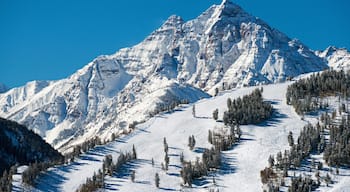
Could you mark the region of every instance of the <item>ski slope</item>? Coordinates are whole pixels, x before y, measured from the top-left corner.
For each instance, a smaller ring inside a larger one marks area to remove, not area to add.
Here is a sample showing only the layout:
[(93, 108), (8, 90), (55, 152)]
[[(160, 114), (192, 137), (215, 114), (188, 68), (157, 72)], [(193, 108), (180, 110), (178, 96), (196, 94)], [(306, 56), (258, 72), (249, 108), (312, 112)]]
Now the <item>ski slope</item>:
[[(102, 167), (102, 162), (105, 155), (111, 154), (115, 161), (121, 151), (131, 151), (133, 144), (136, 148), (138, 159), (126, 164), (121, 171), (115, 172), (112, 177), (106, 176), (106, 191), (181, 191), (207, 191), (212, 188), (221, 191), (239, 191), (250, 192), (262, 191), (262, 184), (260, 180), (260, 171), (268, 164), (267, 160), (270, 154), (274, 155), (278, 152), (289, 148), (287, 138), (289, 131), (293, 132), (294, 138), (297, 138), (302, 127), (317, 117), (308, 117), (303, 120), (296, 114), (291, 106), (286, 105), (285, 94), (287, 87), (292, 82), (263, 86), (263, 97), (272, 103), (275, 109), (273, 118), (268, 121), (258, 125), (241, 126), (243, 133), (241, 142), (228, 151), (223, 152), (223, 164), (222, 169), (212, 173), (207, 177), (194, 182), (193, 188), (181, 187), (182, 181), (180, 174), (180, 153), (184, 153), (185, 160), (194, 160), (201, 155), (202, 149), (211, 147), (207, 140), (209, 130), (224, 125), (212, 119), (212, 111), (219, 108), (219, 118), (221, 118), (226, 106), (227, 98), (234, 98), (248, 94), (257, 87), (243, 88), (223, 93), (219, 96), (201, 100), (195, 104), (196, 110), (196, 118), (192, 114), (192, 105), (185, 105), (172, 113), (159, 115), (142, 124), (138, 125), (134, 132), (106, 145), (97, 147), (81, 157), (73, 163), (66, 165), (52, 168), (37, 180), (38, 184), (35, 189), (23, 187), (19, 182), (15, 182), (14, 191), (61, 191), (72, 192), (79, 188), (81, 184), (85, 182), (87, 177), (92, 177), (95, 172)], [(349, 177), (350, 171), (341, 170), (341, 174), (335, 178), (336, 183), (330, 187), (320, 187), (321, 191), (332, 191), (340, 192), (349, 191), (350, 187)], [(170, 159), (169, 170), (165, 172), (161, 168), (161, 164), (164, 160), (163, 138), (165, 137), (169, 146), (169, 155)], [(196, 140), (196, 148), (191, 152), (188, 146), (188, 139), (189, 135), (194, 135)], [(160, 174), (160, 189), (156, 188), (154, 182), (155, 172)], [(131, 183), (130, 174), (133, 169), (136, 173), (135, 183)], [(155, 165), (150, 162), (153, 157)], [(212, 180), (215, 176), (215, 186)]]

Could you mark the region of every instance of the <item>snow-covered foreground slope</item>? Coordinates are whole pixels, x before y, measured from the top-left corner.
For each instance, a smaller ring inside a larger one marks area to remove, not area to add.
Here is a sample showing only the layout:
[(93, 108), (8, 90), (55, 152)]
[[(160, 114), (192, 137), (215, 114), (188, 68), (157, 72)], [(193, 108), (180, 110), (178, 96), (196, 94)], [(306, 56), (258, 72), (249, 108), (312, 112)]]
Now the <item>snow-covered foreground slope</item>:
[[(120, 151), (131, 151), (132, 145), (136, 147), (138, 158), (125, 166), (123, 170), (114, 174), (113, 177), (106, 176), (106, 191), (176, 191), (181, 190), (182, 179), (179, 175), (181, 165), (179, 155), (183, 152), (186, 160), (194, 161), (196, 157), (200, 157), (202, 149), (212, 146), (207, 142), (208, 130), (216, 126), (222, 126), (222, 123), (214, 121), (212, 117), (212, 111), (218, 107), (221, 116), (226, 107), (227, 98), (234, 98), (250, 93), (255, 87), (250, 87), (227, 92), (214, 98), (201, 100), (195, 104), (197, 113), (196, 119), (192, 115), (192, 106), (185, 106), (170, 114), (163, 114), (153, 118), (146, 122), (137, 126), (136, 130), (132, 133), (106, 145), (97, 147), (84, 155), (78, 160), (71, 164), (53, 168), (38, 179), (37, 191), (74, 191), (89, 177), (102, 167), (102, 161), (105, 155), (111, 154), (116, 160)], [(195, 182), (194, 189), (184, 188), (190, 191), (208, 191), (208, 187), (213, 189), (212, 176), (215, 176), (216, 186), (221, 191), (244, 191), (249, 192), (262, 191), (259, 172), (266, 166), (269, 155), (288, 148), (287, 134), (292, 131), (297, 138), (299, 132), (306, 123), (296, 114), (291, 106), (286, 105), (285, 94), (288, 83), (264, 86), (263, 98), (271, 102), (276, 110), (273, 118), (266, 122), (259, 125), (242, 126), (243, 136), (242, 142), (237, 145), (230, 150), (223, 153), (223, 168), (205, 179)], [(336, 179), (337, 183), (331, 188), (323, 187), (321, 191), (345, 191), (350, 189), (349, 172), (343, 171)], [(169, 148), (170, 166), (167, 172), (162, 171), (160, 163), (164, 161), (163, 138), (166, 137)], [(196, 139), (196, 147), (194, 151), (190, 151), (188, 147), (188, 138), (192, 134)], [(155, 173), (160, 173), (160, 189), (156, 188), (154, 184)], [(131, 169), (136, 171), (135, 183), (131, 182), (130, 177)], [(150, 162), (153, 157), (155, 162), (154, 168)], [(316, 117), (309, 117), (308, 121), (314, 121)], [(17, 185), (15, 189), (19, 192), (21, 187)]]
[(213, 5), (195, 19), (186, 22), (178, 16), (172, 16), (158, 29), (153, 32), (143, 41), (133, 47), (122, 49), (111, 55), (98, 57), (68, 78), (56, 81), (39, 81), (29, 82), (25, 86), (12, 89), (0, 95), (0, 116), (13, 120), (26, 125), (40, 135), (48, 142), (63, 153), (72, 146), (97, 135), (103, 140), (108, 139), (111, 134), (123, 132), (134, 121), (141, 121), (149, 118), (151, 113), (161, 106), (168, 106), (171, 101), (187, 99), (190, 103), (208, 97), (208, 93), (213, 94), (216, 88), (222, 90), (245, 86), (279, 82), (304, 73), (323, 70), (328, 67), (326, 61), (318, 56), (301, 42), (291, 39), (281, 32), (272, 28), (264, 21), (246, 12), (239, 6), (228, 0), (224, 0), (220, 5)]

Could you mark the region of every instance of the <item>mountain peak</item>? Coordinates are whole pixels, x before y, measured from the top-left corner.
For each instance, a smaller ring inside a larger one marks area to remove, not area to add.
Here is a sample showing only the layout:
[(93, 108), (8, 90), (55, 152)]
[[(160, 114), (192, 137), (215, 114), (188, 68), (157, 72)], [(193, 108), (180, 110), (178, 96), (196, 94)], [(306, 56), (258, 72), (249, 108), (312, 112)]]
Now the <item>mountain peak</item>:
[(223, 0), (219, 7), (220, 12), (221, 10), (221, 15), (224, 16), (233, 17), (242, 12), (244, 12), (242, 8), (238, 5), (234, 3), (229, 0)]

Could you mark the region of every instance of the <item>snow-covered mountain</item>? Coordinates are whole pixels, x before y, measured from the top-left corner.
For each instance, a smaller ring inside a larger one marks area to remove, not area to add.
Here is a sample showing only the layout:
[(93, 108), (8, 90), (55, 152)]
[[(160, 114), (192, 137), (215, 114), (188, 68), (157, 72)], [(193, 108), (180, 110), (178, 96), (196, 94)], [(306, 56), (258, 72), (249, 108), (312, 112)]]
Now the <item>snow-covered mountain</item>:
[(337, 69), (350, 70), (350, 54), (348, 50), (344, 48), (337, 48), (333, 46), (331, 46), (326, 49), (327, 50), (321, 51), (317, 51), (316, 53), (319, 57), (323, 58), (328, 62), (329, 66), (335, 69)]
[(7, 91), (8, 89), (6, 85), (2, 83), (0, 83), (0, 93), (3, 93)]
[(180, 101), (186, 99), (191, 103), (201, 98), (209, 97), (208, 93), (212, 94), (215, 88), (224, 89), (252, 85), (278, 82), (304, 73), (323, 70), (328, 67), (326, 60), (318, 56), (306, 46), (297, 40), (293, 40), (277, 30), (272, 28), (262, 20), (247, 13), (240, 7), (228, 0), (224, 0), (220, 5), (215, 5), (211, 7), (195, 19), (186, 22), (178, 16), (172, 16), (158, 29), (151, 34), (143, 41), (134, 47), (122, 49), (112, 55), (98, 57), (68, 78), (57, 81), (39, 81), (29, 82), (25, 86), (12, 89), (5, 93), (0, 95), (0, 115), (27, 125), (55, 147), (63, 151), (68, 147), (91, 137), (98, 135), (103, 139), (109, 138), (111, 133), (118, 133), (128, 128), (128, 124), (134, 121), (141, 121), (149, 117), (157, 108), (171, 104), (175, 100)]

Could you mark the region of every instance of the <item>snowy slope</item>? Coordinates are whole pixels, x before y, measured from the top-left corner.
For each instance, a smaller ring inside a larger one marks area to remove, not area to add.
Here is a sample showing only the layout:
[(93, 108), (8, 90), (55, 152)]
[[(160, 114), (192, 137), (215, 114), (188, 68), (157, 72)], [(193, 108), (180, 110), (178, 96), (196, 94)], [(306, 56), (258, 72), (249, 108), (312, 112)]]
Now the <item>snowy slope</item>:
[(348, 50), (344, 48), (337, 48), (333, 46), (331, 46), (326, 49), (327, 50), (321, 51), (317, 51), (316, 53), (319, 57), (323, 58), (328, 61), (329, 66), (335, 69), (337, 69), (350, 70), (350, 54)]
[(38, 81), (30, 82), (22, 87), (12, 89), (4, 94), (0, 94), (0, 116), (14, 120), (26, 125), (44, 138), (56, 148), (64, 151), (74, 144), (80, 143), (84, 140), (99, 135), (103, 139), (109, 139), (111, 133), (119, 133), (126, 129), (131, 122), (144, 120), (161, 105), (167, 105), (174, 100), (188, 99), (190, 103), (214, 93), (215, 88), (223, 89), (278, 82), (307, 72), (318, 71), (328, 67), (325, 61), (317, 56), (303, 44), (297, 40), (293, 40), (277, 30), (270, 27), (263, 21), (245, 12), (242, 8), (228, 0), (224, 0), (221, 5), (214, 5), (193, 20), (186, 22), (177, 16), (171, 16), (162, 26), (147, 37), (144, 41), (133, 47), (122, 49), (114, 54), (107, 56), (100, 56), (69, 77), (58, 81)]
[[(219, 108), (219, 118), (226, 108), (227, 97), (234, 98), (248, 94), (255, 88), (253, 87), (234, 90), (213, 98), (202, 100), (196, 103), (197, 118), (192, 117), (192, 107), (187, 105), (181, 108), (177, 112), (170, 114), (163, 114), (153, 118), (143, 124), (138, 125), (136, 131), (104, 146), (100, 146), (83, 155), (80, 159), (71, 164), (53, 168), (39, 178), (35, 191), (75, 191), (88, 177), (92, 177), (93, 173), (102, 167), (102, 162), (104, 155), (111, 154), (116, 160), (120, 151), (130, 151), (134, 144), (139, 158), (127, 164), (121, 172), (115, 173), (112, 177), (106, 176), (106, 191), (178, 191), (182, 189), (181, 185), (182, 181), (179, 175), (181, 163), (178, 156), (183, 152), (186, 160), (194, 161), (196, 157), (200, 157), (202, 148), (212, 146), (207, 142), (208, 130), (223, 125), (211, 118), (213, 109)], [(259, 125), (241, 126), (243, 133), (243, 141), (232, 149), (223, 153), (224, 164), (223, 169), (206, 178), (196, 182), (192, 189), (184, 188), (185, 191), (207, 191), (211, 188), (217, 188), (221, 191), (241, 191), (250, 192), (263, 191), (259, 173), (268, 164), (267, 160), (270, 155), (289, 148), (287, 138), (288, 133), (292, 130), (294, 137), (298, 136), (299, 132), (308, 121), (316, 121), (317, 116), (311, 116), (302, 121), (291, 106), (286, 105), (285, 96), (286, 89), (289, 83), (264, 86), (263, 98), (272, 102), (276, 111), (273, 119)], [(333, 177), (336, 183), (330, 187), (322, 186), (319, 191), (327, 191), (342, 192), (347, 191), (350, 187), (349, 177), (350, 171), (341, 169), (341, 174)], [(164, 161), (163, 138), (165, 136), (169, 145), (170, 166), (167, 172), (161, 170), (160, 164)], [(194, 151), (190, 151), (187, 145), (189, 135), (194, 135), (196, 139), (196, 147)], [(160, 173), (160, 190), (154, 186), (154, 173)], [(130, 177), (131, 169), (136, 171), (135, 183), (131, 182)], [(17, 176), (15, 191), (22, 191), (18, 181)], [(212, 175), (215, 175), (216, 187), (212, 182)], [(151, 158), (154, 158), (155, 166), (151, 165)]]

